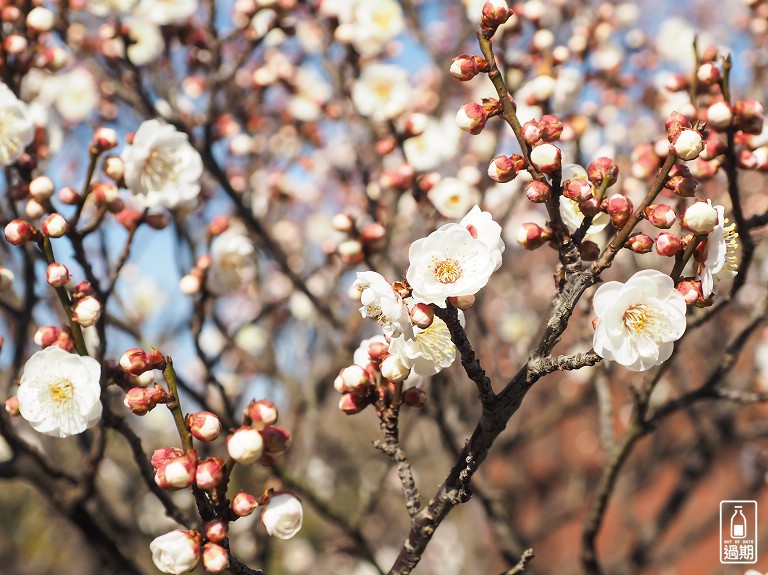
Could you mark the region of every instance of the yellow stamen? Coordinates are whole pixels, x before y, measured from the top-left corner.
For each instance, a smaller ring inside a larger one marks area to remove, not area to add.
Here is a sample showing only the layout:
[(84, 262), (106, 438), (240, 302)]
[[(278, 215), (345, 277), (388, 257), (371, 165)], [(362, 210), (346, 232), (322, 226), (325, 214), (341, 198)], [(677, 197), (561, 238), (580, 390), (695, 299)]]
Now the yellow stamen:
[(444, 284), (453, 283), (457, 281), (462, 275), (462, 269), (460, 264), (457, 260), (449, 258), (440, 261), (435, 258), (432, 263), (433, 269), (432, 268), (433, 274), (437, 281)]

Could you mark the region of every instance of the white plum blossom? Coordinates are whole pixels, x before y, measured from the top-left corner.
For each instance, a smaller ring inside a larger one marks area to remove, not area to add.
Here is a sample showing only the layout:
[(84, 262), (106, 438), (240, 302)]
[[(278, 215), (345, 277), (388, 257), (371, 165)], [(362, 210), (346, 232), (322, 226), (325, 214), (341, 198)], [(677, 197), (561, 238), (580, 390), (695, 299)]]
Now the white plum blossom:
[(33, 354), (25, 364), (18, 392), (19, 408), (21, 416), (28, 421), (35, 430), (44, 434), (62, 438), (81, 433), (96, 423), (100, 419), (102, 411), (100, 378), (101, 372), (100, 364), (93, 358), (75, 355), (55, 346), (51, 346)]
[(501, 237), (502, 229), (500, 225), (494, 221), (492, 215), (488, 212), (482, 211), (479, 206), (474, 206), (464, 217), (459, 224), (466, 227), (474, 237), (484, 243), (490, 251), (495, 266), (494, 271), (498, 270), (502, 262), (502, 255), (505, 249), (505, 244)]
[(643, 270), (636, 273), (625, 283), (613, 281), (602, 284), (594, 294), (593, 306), (598, 320), (593, 341), (594, 350), (602, 358), (615, 361), (633, 371), (644, 371), (666, 361), (672, 353), (675, 341), (682, 336), (686, 328), (686, 304), (683, 295), (675, 289), (675, 284), (669, 276), (657, 270)]
[(478, 190), (463, 180), (458, 178), (449, 177), (443, 179), (429, 191), (428, 196), (435, 208), (443, 217), (450, 218), (458, 218), (467, 213), (470, 207), (477, 203), (479, 199), (479, 194)]
[(447, 297), (473, 295), (486, 285), (495, 268), (495, 264), (491, 251), (481, 240), (474, 238), (466, 227), (459, 224), (446, 224), (425, 238), (418, 239), (411, 244), (409, 251), (410, 264), (406, 274), (407, 281), (412, 288), (413, 297), (417, 302), (432, 303), (445, 308)]
[(8, 166), (14, 163), (21, 155), (34, 138), (34, 125), (27, 105), (16, 97), (14, 93), (4, 84), (0, 83), (0, 166)]
[(406, 337), (412, 338), (412, 328), (410, 323), (409, 314), (401, 296), (395, 292), (391, 284), (382, 276), (375, 271), (357, 272), (357, 278), (354, 285), (360, 293), (361, 306), (359, 311), (363, 317), (370, 317), (376, 320), (383, 329), (385, 335), (390, 336), (406, 333)]
[(361, 115), (380, 121), (394, 118), (403, 112), (409, 103), (412, 90), (408, 80), (406, 71), (398, 66), (385, 64), (371, 64), (363, 69), (359, 77), (355, 82), (352, 89), (352, 100), (355, 107)]
[(160, 26), (174, 24), (183, 24), (197, 10), (199, 3), (195, 0), (140, 0), (139, 4), (134, 12), (152, 23)]
[(408, 162), (416, 171), (428, 171), (453, 158), (457, 151), (461, 133), (452, 115), (446, 114), (439, 120), (431, 117), (427, 119), (426, 126), (421, 134), (407, 139), (403, 144), (403, 151)]
[(350, 29), (351, 42), (356, 51), (363, 55), (375, 55), (383, 50), (387, 42), (401, 33), (404, 28), (404, 19), (402, 9), (396, 0), (378, 0), (374, 2), (367, 0), (356, 0), (353, 12), (353, 21), (346, 24)]
[(717, 212), (718, 222), (706, 240), (706, 257), (703, 263), (698, 264), (697, 275), (702, 283), (702, 295), (706, 298), (717, 292), (716, 285), (721, 279), (734, 277), (737, 273), (738, 263), (735, 253), (738, 248), (738, 234), (735, 229), (735, 224), (726, 225), (727, 221), (724, 217), (724, 207), (719, 205), (713, 207)]
[(131, 41), (126, 50), (128, 57), (132, 63), (139, 67), (153, 62), (159, 58), (163, 51), (165, 44), (159, 26), (145, 19), (133, 17), (124, 19), (124, 23), (127, 28), (127, 34)]
[[(397, 356), (406, 367), (411, 369), (411, 373), (419, 376), (428, 377), (434, 375), (454, 362), (456, 355), (456, 349), (451, 339), (450, 333), (445, 322), (436, 316), (432, 324), (425, 329), (414, 327), (414, 338), (410, 341), (401, 336), (391, 340), (389, 350), (390, 354)], [(458, 313), (463, 317), (462, 311)]]
[[(578, 207), (578, 203), (565, 196), (560, 196), (559, 210), (561, 218), (571, 234), (578, 230), (584, 218), (583, 214)], [(593, 219), (591, 224), (586, 233), (587, 236), (599, 233), (610, 223), (610, 216), (604, 212), (599, 212)]]
[(247, 235), (235, 229), (230, 228), (216, 237), (212, 243), (211, 250), (211, 264), (206, 277), (207, 287), (215, 294), (222, 295), (230, 292), (247, 283), (255, 277), (256, 271), (256, 265), (254, 257), (255, 249), (253, 244)]
[(322, 106), (331, 98), (332, 88), (325, 78), (321, 76), (317, 70), (306, 66), (298, 69), (295, 75), (295, 83), (296, 91), (291, 96), (288, 102), (288, 109), (293, 117), (304, 122), (313, 122), (321, 118), (323, 113)]
[(303, 510), (301, 502), (295, 495), (288, 493), (275, 493), (270, 498), (262, 510), (261, 520), (269, 535), (283, 540), (292, 538), (301, 529), (303, 520)]
[(200, 179), (203, 171), (202, 158), (189, 142), (187, 134), (177, 131), (173, 126), (164, 124), (154, 119), (142, 123), (135, 135), (132, 144), (126, 147), (121, 155), (125, 165), (125, 181), (134, 201), (139, 207), (153, 209), (164, 207), (171, 209), (198, 197), (200, 190)]
[(155, 566), (161, 571), (173, 575), (180, 575), (193, 570), (199, 561), (200, 554), (199, 545), (200, 547), (199, 534), (189, 531), (175, 530), (155, 538), (150, 544), (150, 549)]
[(94, 111), (99, 101), (99, 90), (94, 76), (86, 68), (78, 67), (69, 72), (55, 76), (55, 85), (53, 89), (55, 94), (53, 103), (56, 109), (65, 121), (75, 124), (88, 119)]

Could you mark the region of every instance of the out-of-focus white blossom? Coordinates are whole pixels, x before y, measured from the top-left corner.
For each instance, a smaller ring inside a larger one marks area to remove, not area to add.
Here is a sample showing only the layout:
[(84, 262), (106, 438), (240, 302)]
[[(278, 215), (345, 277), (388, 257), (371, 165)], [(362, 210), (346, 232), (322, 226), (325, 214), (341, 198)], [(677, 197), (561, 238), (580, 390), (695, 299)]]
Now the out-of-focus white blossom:
[(140, 0), (139, 5), (135, 8), (136, 15), (140, 16), (152, 23), (160, 26), (165, 25), (178, 24), (182, 24), (197, 10), (199, 3), (195, 0)]
[(220, 295), (228, 293), (252, 280), (256, 273), (256, 265), (254, 257), (255, 248), (248, 236), (235, 229), (228, 229), (214, 239), (211, 248), (211, 264), (206, 277), (207, 286), (213, 292)]
[(34, 126), (27, 105), (16, 97), (12, 91), (4, 84), (0, 84), (0, 165), (5, 166), (13, 164), (21, 155), (34, 138)]
[(352, 100), (358, 112), (362, 115), (381, 121), (396, 117), (405, 110), (411, 97), (412, 90), (408, 80), (406, 71), (398, 66), (385, 64), (371, 64), (363, 69), (359, 77), (355, 82), (352, 89)]
[(469, 211), (470, 207), (476, 204), (479, 199), (479, 194), (478, 190), (463, 180), (458, 178), (449, 177), (443, 179), (428, 192), (428, 196), (438, 212), (444, 217), (453, 219), (460, 218)]

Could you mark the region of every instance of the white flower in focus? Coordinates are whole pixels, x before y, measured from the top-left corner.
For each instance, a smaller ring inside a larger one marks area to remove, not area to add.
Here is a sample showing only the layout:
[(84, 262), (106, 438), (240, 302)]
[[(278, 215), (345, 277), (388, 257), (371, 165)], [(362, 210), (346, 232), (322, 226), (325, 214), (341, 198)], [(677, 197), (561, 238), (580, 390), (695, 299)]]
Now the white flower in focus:
[(121, 155), (125, 165), (125, 180), (135, 203), (141, 208), (153, 209), (163, 207), (171, 209), (196, 199), (200, 191), (200, 179), (203, 170), (202, 159), (189, 142), (186, 134), (177, 131), (173, 126), (164, 124), (154, 119), (142, 123), (135, 135), (132, 144), (126, 147)]
[(17, 395), (20, 413), (36, 431), (44, 434), (62, 438), (81, 433), (96, 423), (101, 418), (102, 406), (100, 399), (101, 388), (100, 383), (101, 367), (95, 359), (72, 354), (52, 345), (33, 354), (25, 365)]
[[(562, 219), (571, 234), (578, 230), (584, 218), (584, 216), (578, 207), (576, 202), (565, 196), (560, 196), (559, 212)], [(587, 236), (599, 233), (610, 223), (610, 216), (604, 212), (600, 212), (593, 219), (591, 224), (586, 233)]]
[(150, 544), (150, 549), (155, 566), (161, 571), (173, 575), (180, 575), (193, 570), (199, 561), (200, 553), (199, 533), (175, 530), (155, 538)]
[(350, 24), (352, 32), (352, 44), (356, 51), (363, 55), (373, 55), (381, 52), (387, 42), (401, 33), (404, 28), (404, 21), (402, 9), (396, 0), (378, 0), (374, 2), (363, 0), (355, 4), (353, 20)]
[(136, 15), (140, 16), (152, 23), (160, 26), (172, 24), (183, 24), (197, 9), (199, 3), (195, 0), (141, 0), (135, 11)]
[(352, 91), (352, 100), (358, 112), (362, 115), (380, 121), (394, 118), (404, 111), (409, 102), (412, 90), (408, 80), (406, 71), (398, 66), (383, 64), (373, 64), (364, 68), (359, 78), (355, 81)]
[(449, 177), (443, 179), (429, 191), (428, 196), (437, 211), (444, 217), (453, 219), (462, 217), (475, 204), (479, 201), (479, 194), (478, 190), (463, 180), (457, 178)]
[(697, 274), (702, 283), (702, 295), (706, 298), (717, 292), (716, 285), (721, 279), (730, 278), (737, 275), (738, 261), (735, 253), (738, 248), (738, 234), (735, 229), (735, 224), (725, 225), (727, 221), (724, 217), (724, 206), (714, 206), (718, 216), (718, 222), (707, 238), (706, 253), (706, 260), (698, 265)]
[(672, 355), (674, 341), (682, 336), (686, 328), (686, 303), (681, 293), (677, 291), (671, 277), (657, 270), (643, 270), (636, 273), (625, 283), (613, 281), (601, 285), (595, 293), (593, 305), (598, 321), (593, 340), (594, 351), (601, 357), (621, 364), (633, 371), (643, 371), (662, 363)]
[(382, 276), (375, 271), (357, 272), (357, 278), (354, 284), (360, 293), (361, 306), (359, 311), (363, 317), (370, 317), (375, 319), (383, 329), (385, 335), (390, 336), (405, 333), (407, 337), (412, 337), (412, 330), (408, 312), (400, 296), (393, 289), (391, 284)]
[(244, 234), (234, 229), (230, 229), (215, 237), (211, 247), (211, 264), (206, 277), (207, 286), (213, 292), (219, 295), (228, 293), (249, 282), (256, 276), (256, 264), (254, 260), (255, 249), (251, 240)]
[(283, 540), (292, 538), (302, 527), (303, 517), (303, 510), (301, 502), (297, 497), (289, 493), (278, 493), (271, 496), (262, 510), (261, 520), (269, 535)]
[(402, 336), (392, 339), (389, 348), (390, 354), (397, 356), (406, 367), (410, 368), (412, 374), (426, 377), (434, 375), (454, 362), (456, 355), (456, 349), (451, 339), (450, 333), (445, 322), (436, 316), (432, 324), (426, 329), (414, 327), (414, 339), (408, 341)]
[(482, 211), (478, 206), (474, 206), (464, 217), (459, 224), (467, 227), (471, 234), (486, 245), (491, 252), (491, 256), (494, 262), (494, 271), (498, 270), (502, 262), (502, 254), (505, 249), (505, 244), (501, 237), (502, 229), (500, 225), (494, 221), (490, 213)]
[(410, 264), (406, 274), (407, 280), (413, 291), (413, 297), (417, 302), (434, 303), (441, 307), (445, 307), (447, 297), (473, 295), (486, 285), (495, 268), (495, 263), (487, 246), (481, 241), (472, 237), (467, 228), (459, 224), (446, 224), (425, 238), (418, 239), (411, 244), (409, 251)]
[(159, 27), (156, 25), (142, 18), (126, 18), (123, 23), (127, 26), (127, 33), (132, 42), (127, 46), (127, 55), (131, 62), (137, 66), (141, 66), (153, 62), (159, 58), (163, 51), (165, 44)]
[(0, 83), (0, 166), (8, 166), (14, 163), (21, 155), (34, 138), (34, 125), (27, 105), (16, 97), (12, 91), (4, 84)]

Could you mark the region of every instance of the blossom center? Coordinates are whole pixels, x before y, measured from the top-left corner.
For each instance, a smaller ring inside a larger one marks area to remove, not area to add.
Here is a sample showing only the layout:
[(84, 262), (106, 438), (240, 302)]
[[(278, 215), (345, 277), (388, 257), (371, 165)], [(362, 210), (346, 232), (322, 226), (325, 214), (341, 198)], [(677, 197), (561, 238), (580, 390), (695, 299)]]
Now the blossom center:
[(177, 162), (177, 158), (172, 154), (164, 153), (158, 150), (154, 150), (149, 154), (144, 167), (144, 174), (148, 180), (148, 185), (146, 187), (150, 190), (160, 190), (169, 181), (177, 181), (177, 172), (176, 168)]
[(67, 403), (71, 401), (74, 395), (74, 384), (68, 380), (62, 380), (50, 386), (49, 391), (51, 398), (55, 403), (60, 404)]
[(462, 275), (462, 268), (460, 264), (456, 259), (448, 258), (440, 261), (435, 258), (432, 263), (432, 269), (435, 279), (442, 284), (455, 283)]
[(625, 312), (622, 318), (625, 327), (633, 334), (646, 337), (654, 341), (659, 342), (664, 341), (664, 334), (667, 329), (666, 323), (659, 309), (643, 304), (632, 304)]

